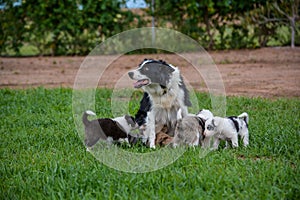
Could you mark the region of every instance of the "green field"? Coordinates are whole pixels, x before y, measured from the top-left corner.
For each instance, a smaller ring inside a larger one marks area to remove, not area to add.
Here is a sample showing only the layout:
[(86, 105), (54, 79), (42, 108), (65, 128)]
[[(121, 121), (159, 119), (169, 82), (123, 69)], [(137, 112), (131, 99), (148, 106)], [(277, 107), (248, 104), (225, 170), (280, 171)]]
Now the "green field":
[[(228, 149), (211, 152), (203, 158), (199, 157), (199, 148), (189, 149), (174, 163), (162, 169), (147, 173), (127, 173), (114, 170), (97, 161), (85, 148), (77, 133), (74, 122), (72, 110), (72, 89), (50, 89), (39, 88), (35, 89), (21, 90), (0, 89), (0, 129), (1, 139), (0, 154), (1, 158), (0, 167), (0, 199), (165, 199), (300, 199), (300, 172), (299, 167), (300, 151), (300, 99), (272, 99), (233, 97), (227, 97), (227, 115), (236, 115), (246, 110), (250, 117), (250, 144), (249, 148)], [(111, 90), (99, 89), (96, 95), (96, 111), (99, 116), (111, 117), (110, 100)], [(209, 95), (201, 93), (197, 95), (201, 103), (200, 107), (210, 107)], [(133, 100), (132, 112), (136, 111), (139, 99), (137, 95)]]

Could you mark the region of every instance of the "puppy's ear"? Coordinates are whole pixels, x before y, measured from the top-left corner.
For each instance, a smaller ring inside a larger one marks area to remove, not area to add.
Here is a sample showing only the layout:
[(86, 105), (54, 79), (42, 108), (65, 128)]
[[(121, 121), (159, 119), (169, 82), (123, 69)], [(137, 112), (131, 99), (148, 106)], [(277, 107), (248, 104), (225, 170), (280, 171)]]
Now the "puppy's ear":
[(128, 125), (132, 126), (130, 127), (135, 127), (136, 125), (135, 119), (131, 116), (127, 115), (125, 115), (125, 120), (127, 121)]
[(212, 125), (215, 127), (219, 126), (218, 125), (218, 119), (217, 121), (214, 117), (212, 120)]

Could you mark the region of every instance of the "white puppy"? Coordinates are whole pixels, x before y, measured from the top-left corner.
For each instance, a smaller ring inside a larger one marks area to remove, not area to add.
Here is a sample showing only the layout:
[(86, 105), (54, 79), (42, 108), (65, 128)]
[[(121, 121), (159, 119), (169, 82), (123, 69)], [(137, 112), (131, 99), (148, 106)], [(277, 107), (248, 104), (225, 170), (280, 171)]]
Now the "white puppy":
[[(249, 119), (248, 114), (245, 112), (238, 116), (230, 117), (225, 118), (217, 117), (210, 118), (206, 121), (205, 126), (204, 136), (209, 138), (213, 137), (214, 139), (213, 149), (217, 149), (219, 145), (220, 141), (220, 140), (231, 141), (233, 147), (238, 147), (238, 135), (240, 135), (243, 141), (244, 146), (247, 146), (249, 143), (249, 138), (248, 125)], [(226, 145), (227, 147), (227, 142)]]
[[(204, 109), (200, 110), (197, 114), (197, 117), (201, 118), (204, 122), (204, 123), (209, 119), (214, 117), (214, 116), (211, 111), (206, 109)], [(210, 146), (211, 141), (211, 137), (205, 137), (204, 134), (204, 130), (202, 133), (202, 139), (200, 140), (201, 144), (202, 147), (205, 148), (209, 148)]]

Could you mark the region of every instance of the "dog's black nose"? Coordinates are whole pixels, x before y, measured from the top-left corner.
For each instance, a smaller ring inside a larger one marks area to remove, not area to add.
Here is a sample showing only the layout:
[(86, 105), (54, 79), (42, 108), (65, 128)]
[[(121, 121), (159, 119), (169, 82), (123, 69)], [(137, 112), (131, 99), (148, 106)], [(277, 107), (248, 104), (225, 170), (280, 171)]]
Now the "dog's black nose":
[(128, 72), (129, 77), (132, 78), (133, 78), (134, 73), (132, 72)]

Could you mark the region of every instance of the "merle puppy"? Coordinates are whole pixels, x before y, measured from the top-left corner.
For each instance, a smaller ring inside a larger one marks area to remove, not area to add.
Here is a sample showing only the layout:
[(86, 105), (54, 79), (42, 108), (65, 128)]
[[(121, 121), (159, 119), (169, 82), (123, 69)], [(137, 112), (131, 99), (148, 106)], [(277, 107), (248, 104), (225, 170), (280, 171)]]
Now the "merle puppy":
[(181, 110), (180, 108), (177, 114), (177, 124), (176, 126), (174, 140), (173, 138), (172, 145), (174, 147), (183, 145), (186, 146), (198, 146), (201, 142), (204, 139), (203, 134), (205, 127), (205, 123), (204, 119), (193, 114), (188, 114), (187, 116), (183, 117), (182, 116)]

